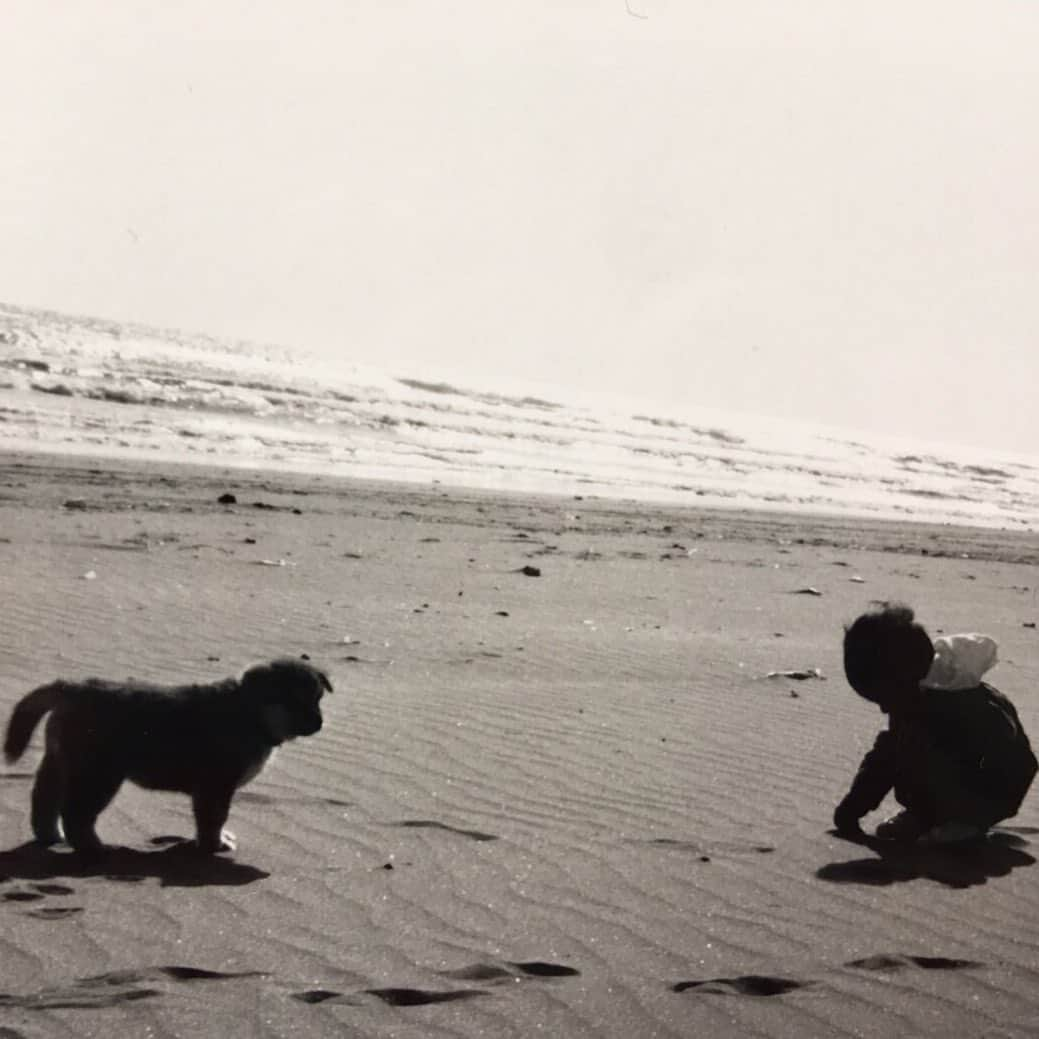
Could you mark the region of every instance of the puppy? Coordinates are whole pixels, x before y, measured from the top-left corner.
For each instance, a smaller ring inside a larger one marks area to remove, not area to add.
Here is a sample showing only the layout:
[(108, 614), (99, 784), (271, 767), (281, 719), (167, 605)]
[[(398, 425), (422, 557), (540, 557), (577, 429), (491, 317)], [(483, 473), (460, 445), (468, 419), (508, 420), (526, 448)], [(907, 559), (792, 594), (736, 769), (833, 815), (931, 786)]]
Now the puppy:
[(37, 840), (47, 846), (65, 839), (78, 853), (98, 852), (103, 846), (95, 831), (96, 820), (127, 778), (145, 788), (187, 793), (192, 799), (199, 849), (207, 853), (234, 850), (234, 836), (223, 831), (234, 792), (260, 772), (274, 749), (287, 739), (315, 734), (322, 728), (321, 696), (333, 688), (326, 673), (299, 659), (279, 659), (247, 669), (241, 676), (210, 684), (161, 686), (129, 680), (121, 682), (91, 679), (77, 683), (59, 680), (30, 692), (16, 705), (8, 723), (3, 751), (9, 764), (21, 757), (40, 719), (49, 712), (45, 736), (45, 753), (36, 775), (31, 802), (31, 825)]

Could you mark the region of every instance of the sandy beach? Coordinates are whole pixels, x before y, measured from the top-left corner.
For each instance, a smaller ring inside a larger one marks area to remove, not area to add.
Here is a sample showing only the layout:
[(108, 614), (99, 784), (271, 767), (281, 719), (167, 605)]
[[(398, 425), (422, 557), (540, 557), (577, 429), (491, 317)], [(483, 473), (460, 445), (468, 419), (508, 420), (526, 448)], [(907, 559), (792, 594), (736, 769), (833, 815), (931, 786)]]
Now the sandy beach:
[(98, 826), (113, 851), (98, 865), (29, 845), (28, 798), (40, 740), (0, 781), (0, 1037), (119, 1036), (639, 1037), (662, 1036), (1025, 1036), (1039, 1034), (1038, 793), (982, 847), (882, 854), (831, 834), (831, 812), (884, 719), (849, 690), (841, 674), (840, 628), (874, 600), (905, 599), (933, 633), (980, 629), (998, 639), (1001, 659), (990, 680), (1014, 700), (1034, 743), (1039, 737), (1039, 534), (659, 506), (576, 497), (536, 497), (245, 471), (9, 454), (0, 458), (0, 564), (5, 636), (0, 647), (3, 716), (27, 690), (57, 677), (132, 676), (163, 682), (218, 679), (271, 656), (306, 653), (333, 676), (321, 734), (286, 746), (231, 807), (238, 852), (204, 861), (162, 840), (193, 833), (187, 799), (124, 787)]

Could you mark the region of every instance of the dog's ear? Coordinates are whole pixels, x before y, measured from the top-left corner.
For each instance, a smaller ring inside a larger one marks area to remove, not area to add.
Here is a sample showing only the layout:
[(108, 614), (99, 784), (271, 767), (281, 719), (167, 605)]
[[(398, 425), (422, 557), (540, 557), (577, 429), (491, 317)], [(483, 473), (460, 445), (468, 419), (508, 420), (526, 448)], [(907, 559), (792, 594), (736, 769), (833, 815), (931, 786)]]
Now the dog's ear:
[(250, 667), (243, 672), (239, 680), (240, 688), (249, 694), (258, 696), (272, 689), (276, 681), (275, 668), (270, 664), (258, 664)]
[(333, 688), (328, 675), (322, 670), (307, 662), (290, 658), (282, 658), (263, 664), (254, 665), (246, 670), (239, 679), (241, 688), (251, 695), (263, 696), (266, 692), (277, 696), (286, 680), (299, 682), (304, 676), (314, 682), (319, 689), (331, 692)]
[(303, 653), (299, 656), (302, 661), (306, 662), (304, 666), (314, 674), (322, 688), (330, 693), (334, 690), (326, 672), (310, 663), (310, 657), (308, 653)]

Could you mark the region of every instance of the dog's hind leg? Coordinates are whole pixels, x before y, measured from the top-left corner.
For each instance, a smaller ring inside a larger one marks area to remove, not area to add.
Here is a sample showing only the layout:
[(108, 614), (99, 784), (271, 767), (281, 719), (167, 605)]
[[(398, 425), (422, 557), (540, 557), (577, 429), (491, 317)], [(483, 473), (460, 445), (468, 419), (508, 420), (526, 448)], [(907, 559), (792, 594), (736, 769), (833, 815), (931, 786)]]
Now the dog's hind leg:
[(123, 782), (124, 775), (104, 769), (87, 773), (82, 772), (70, 777), (62, 813), (62, 820), (67, 841), (78, 852), (95, 852), (101, 850), (103, 846), (95, 831), (96, 819), (114, 797)]
[(63, 836), (59, 820), (62, 810), (66, 785), (66, 776), (64, 767), (59, 757), (47, 751), (37, 771), (31, 797), (31, 823), (33, 832), (38, 843), (47, 846), (62, 842)]

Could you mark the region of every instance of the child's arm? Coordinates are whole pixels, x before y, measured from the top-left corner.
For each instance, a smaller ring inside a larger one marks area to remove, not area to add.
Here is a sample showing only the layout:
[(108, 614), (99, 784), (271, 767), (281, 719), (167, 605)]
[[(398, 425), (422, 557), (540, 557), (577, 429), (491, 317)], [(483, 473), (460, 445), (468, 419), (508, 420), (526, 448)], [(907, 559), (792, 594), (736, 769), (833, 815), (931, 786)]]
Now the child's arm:
[(894, 738), (890, 732), (885, 730), (878, 735), (873, 747), (863, 758), (850, 790), (837, 807), (834, 814), (834, 825), (840, 833), (860, 833), (859, 820), (879, 805), (894, 784)]

